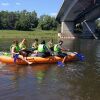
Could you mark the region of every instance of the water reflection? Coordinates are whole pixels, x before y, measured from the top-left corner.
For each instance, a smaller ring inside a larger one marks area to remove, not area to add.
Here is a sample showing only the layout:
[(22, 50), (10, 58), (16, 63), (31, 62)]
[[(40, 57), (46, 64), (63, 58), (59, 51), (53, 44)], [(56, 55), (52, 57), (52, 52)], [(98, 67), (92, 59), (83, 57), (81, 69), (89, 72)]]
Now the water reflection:
[(37, 80), (38, 83), (42, 83), (42, 82), (45, 77), (48, 70), (50, 66), (51, 65), (45, 64), (40, 65), (42, 64), (38, 65), (32, 66), (33, 76), (35, 76)]
[(32, 79), (32, 77), (35, 78), (40, 84), (42, 82), (45, 76), (47, 71), (50, 67), (50, 65), (46, 64), (38, 64), (40, 65), (36, 64), (38, 65), (28, 66), (21, 66), (17, 65), (13, 64), (15, 65), (9, 65), (5, 66), (7, 65), (3, 66), (2, 70), (1, 68), (2, 77), (5, 77), (5, 75), (9, 75), (12, 76), (8, 79), (10, 80), (17, 86), (19, 85), (17, 84), (21, 81), (19, 80), (25, 80), (26, 78), (31, 76)]
[[(33, 92), (31, 92), (38, 89), (37, 86), (37, 85), (42, 84), (42, 82), (45, 77), (47, 71), (50, 67), (50, 65), (46, 64), (38, 64), (40, 65), (27, 66), (11, 65), (7, 65), (3, 66), (3, 67), (0, 71), (0, 100), (5, 99), (3, 100), (7, 99), (8, 100), (6, 94), (8, 94), (9, 99), (10, 98), (9, 100), (11, 100), (12, 95), (13, 95), (17, 97), (19, 97), (20, 96), (25, 97), (25, 94), (27, 98), (27, 95), (26, 94), (32, 95)], [(22, 100), (22, 98), (20, 99)]]

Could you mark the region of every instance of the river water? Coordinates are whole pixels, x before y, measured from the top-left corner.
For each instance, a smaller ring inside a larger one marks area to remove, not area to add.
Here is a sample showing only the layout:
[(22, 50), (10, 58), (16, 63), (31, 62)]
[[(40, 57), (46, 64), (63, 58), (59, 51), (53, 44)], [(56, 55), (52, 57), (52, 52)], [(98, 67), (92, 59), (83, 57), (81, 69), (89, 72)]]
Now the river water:
[[(57, 64), (37, 64), (29, 66), (29, 65), (24, 66), (20, 65), (13, 65), (15, 64), (10, 65), (0, 64), (0, 100), (100, 100), (100, 40), (83, 39), (77, 40), (64, 40), (64, 47), (70, 49), (70, 51), (76, 51), (81, 53), (84, 54), (85, 58), (85, 61), (70, 62), (65, 64), (65, 67), (58, 67)], [(5, 39), (7, 40), (0, 42), (0, 48), (3, 48), (1, 49), (6, 50), (9, 46), (11, 42), (12, 41)]]

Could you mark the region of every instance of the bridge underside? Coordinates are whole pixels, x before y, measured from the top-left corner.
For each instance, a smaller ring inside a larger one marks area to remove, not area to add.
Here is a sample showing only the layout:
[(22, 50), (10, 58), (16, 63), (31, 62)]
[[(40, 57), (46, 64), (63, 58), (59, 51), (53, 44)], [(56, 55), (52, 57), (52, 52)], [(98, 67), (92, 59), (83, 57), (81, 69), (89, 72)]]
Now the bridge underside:
[(82, 35), (85, 36), (91, 36), (93, 35), (89, 33), (91, 33), (90, 31), (84, 23), (81, 22), (85, 21), (83, 20), (86, 20), (88, 25), (89, 25), (92, 30), (93, 33), (95, 30), (95, 20), (100, 17), (100, 0), (95, 1), (97, 0), (65, 0), (61, 8), (61, 9), (58, 14), (57, 19), (57, 20), (61, 22), (61, 32), (67, 36), (76, 36), (76, 34), (74, 32), (75, 26), (77, 23), (82, 23), (82, 29)]

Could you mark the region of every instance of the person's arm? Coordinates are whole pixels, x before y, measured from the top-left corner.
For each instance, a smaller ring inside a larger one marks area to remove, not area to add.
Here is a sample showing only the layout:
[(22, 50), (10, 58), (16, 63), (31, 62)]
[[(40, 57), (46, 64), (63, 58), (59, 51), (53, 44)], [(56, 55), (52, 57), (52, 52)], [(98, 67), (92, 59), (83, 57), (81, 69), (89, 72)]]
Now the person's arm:
[(11, 54), (15, 55), (13, 54), (20, 54), (15, 52), (15, 47), (12, 47), (11, 52)]
[(69, 51), (69, 49), (65, 49), (64, 47), (60, 47), (62, 51)]
[(27, 47), (22, 41), (21, 43), (20, 41), (19, 46), (21, 50), (25, 50)]
[(44, 45), (43, 48), (47, 51), (49, 51), (47, 47), (47, 46)]
[(25, 40), (24, 38), (21, 42), (23, 44)]

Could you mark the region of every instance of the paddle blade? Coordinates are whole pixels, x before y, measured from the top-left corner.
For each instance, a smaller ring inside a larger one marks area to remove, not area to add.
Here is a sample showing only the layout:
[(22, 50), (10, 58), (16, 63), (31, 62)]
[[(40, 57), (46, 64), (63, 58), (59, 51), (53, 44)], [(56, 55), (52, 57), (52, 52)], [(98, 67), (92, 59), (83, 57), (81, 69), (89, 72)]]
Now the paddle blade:
[(77, 58), (81, 61), (84, 61), (85, 59), (84, 55), (78, 53), (76, 54)]
[(59, 61), (58, 60), (57, 65), (60, 67), (64, 67), (65, 66), (64, 63), (63, 63)]

